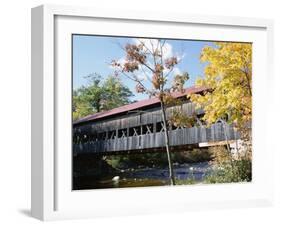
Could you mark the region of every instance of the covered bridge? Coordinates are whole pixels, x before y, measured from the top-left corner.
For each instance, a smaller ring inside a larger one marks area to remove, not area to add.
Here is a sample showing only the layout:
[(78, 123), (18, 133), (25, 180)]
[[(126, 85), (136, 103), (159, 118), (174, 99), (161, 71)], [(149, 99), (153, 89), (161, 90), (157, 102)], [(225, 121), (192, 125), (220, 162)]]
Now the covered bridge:
[[(160, 107), (160, 101), (156, 98), (152, 98), (143, 100), (107, 111), (93, 114), (73, 122), (73, 150), (74, 154), (90, 153), (103, 154), (108, 154), (125, 152), (165, 150), (165, 140), (163, 124)], [(167, 119), (169, 119), (175, 110), (180, 111), (189, 116), (194, 116), (197, 121), (193, 127), (181, 127), (169, 126), (169, 137), (171, 149), (175, 150), (192, 147), (198, 147), (200, 143), (206, 143), (230, 140), (237, 140), (239, 136), (232, 126), (221, 122), (214, 124), (208, 127), (200, 120), (205, 112), (199, 109), (195, 109), (195, 105), (187, 98), (187, 94), (198, 93), (202, 93), (206, 90), (203, 88), (190, 87), (181, 93), (177, 92), (173, 93), (174, 98), (179, 98), (183, 100), (181, 105), (169, 107), (166, 110)]]

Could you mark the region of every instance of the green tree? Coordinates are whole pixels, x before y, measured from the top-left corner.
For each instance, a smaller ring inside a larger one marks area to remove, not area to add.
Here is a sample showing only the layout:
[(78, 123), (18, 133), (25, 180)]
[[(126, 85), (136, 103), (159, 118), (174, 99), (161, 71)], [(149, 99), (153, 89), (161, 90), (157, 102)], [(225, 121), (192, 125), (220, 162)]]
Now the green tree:
[(80, 95), (79, 95), (82, 102), (84, 102), (88, 103), (91, 107), (93, 112), (100, 112), (101, 110), (101, 105), (104, 93), (104, 91), (101, 76), (96, 74), (91, 74), (86, 77), (88, 80), (88, 84), (87, 86), (83, 86), (77, 90)]
[(129, 98), (133, 95), (129, 88), (124, 85), (118, 77), (114, 76), (109, 76), (103, 81), (100, 75), (94, 74), (90, 74), (92, 75), (87, 76), (88, 82), (88, 86), (83, 86), (79, 88), (73, 92), (73, 117), (75, 121), (80, 118), (94, 113), (112, 109), (126, 104), (131, 103)]
[(73, 120), (76, 120), (85, 116), (94, 113), (93, 108), (88, 101), (85, 100), (81, 94), (81, 93), (80, 89), (73, 91), (73, 110), (72, 108), (73, 116)]
[(133, 95), (129, 88), (123, 85), (119, 78), (115, 76), (109, 76), (105, 81), (102, 86), (103, 90), (101, 105), (101, 110), (109, 110), (123, 105), (128, 104), (131, 102), (129, 98)]

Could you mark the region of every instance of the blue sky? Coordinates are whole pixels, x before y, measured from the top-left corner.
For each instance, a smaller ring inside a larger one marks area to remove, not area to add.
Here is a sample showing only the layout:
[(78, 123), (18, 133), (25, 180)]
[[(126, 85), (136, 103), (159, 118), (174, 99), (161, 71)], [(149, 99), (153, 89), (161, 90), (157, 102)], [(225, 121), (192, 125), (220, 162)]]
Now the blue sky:
[[(120, 46), (124, 46), (127, 42), (132, 43), (136, 42), (137, 38), (109, 37), (88, 35), (90, 36), (82, 35), (73, 35), (73, 88), (76, 89), (83, 85), (87, 85), (88, 80), (84, 77), (93, 73), (97, 73), (105, 77), (113, 74), (114, 70), (109, 64), (113, 59), (118, 60), (124, 58), (124, 52)], [(203, 76), (204, 64), (199, 61), (201, 49), (207, 45), (214, 46), (213, 42), (182, 40), (167, 40), (165, 45), (167, 45), (167, 56), (172, 54), (182, 58), (180, 63), (177, 67), (175, 71), (179, 72), (189, 72), (190, 79), (186, 82), (185, 87), (193, 86), (198, 76)], [(128, 80), (126, 77), (120, 76), (121, 80), (128, 86), (135, 95), (131, 100), (138, 100), (147, 98), (147, 95), (143, 94), (135, 94), (135, 82)]]

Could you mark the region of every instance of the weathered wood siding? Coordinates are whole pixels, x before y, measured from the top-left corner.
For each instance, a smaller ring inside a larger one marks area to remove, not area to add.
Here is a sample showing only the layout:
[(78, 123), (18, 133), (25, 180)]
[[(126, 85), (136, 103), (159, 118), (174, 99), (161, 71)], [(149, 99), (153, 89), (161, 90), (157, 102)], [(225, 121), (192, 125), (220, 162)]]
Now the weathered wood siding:
[[(160, 107), (154, 106), (155, 107), (144, 111), (130, 112), (127, 114), (121, 115), (106, 119), (89, 122), (79, 125), (75, 125), (73, 129), (73, 149), (75, 153), (102, 153), (124, 151), (135, 151), (161, 148), (165, 147), (165, 138), (162, 126), (161, 127), (162, 120)], [(222, 123), (218, 123), (206, 128), (201, 123), (199, 127), (185, 128), (169, 128), (169, 133), (170, 145), (174, 147), (201, 143), (206, 142), (223, 141), (227, 139), (231, 140), (235, 140), (239, 138), (239, 135), (234, 130), (231, 125), (225, 125), (226, 135), (225, 135)], [(195, 110), (195, 103), (187, 102), (180, 106), (169, 107), (166, 111), (167, 118), (168, 120), (175, 110), (180, 111), (189, 116), (202, 114), (203, 110)]]
[[(135, 151), (147, 149), (165, 147), (165, 141), (164, 132), (156, 132), (158, 133), (153, 133), (142, 135), (126, 137), (117, 138), (105, 140), (89, 141), (83, 144), (74, 144), (73, 149), (75, 153), (99, 153), (123, 151)], [(225, 125), (225, 126), (226, 136), (224, 130), (224, 125), (221, 123), (216, 123), (209, 127), (203, 127), (181, 128), (174, 130), (169, 131), (170, 146), (180, 146), (184, 145), (195, 144), (205, 142), (221, 141), (226, 140), (227, 135), (227, 140), (234, 140), (238, 139), (239, 135), (233, 128), (231, 125)]]
[[(105, 120), (94, 122), (89, 123), (85, 125), (75, 126), (74, 132), (79, 132), (84, 134), (88, 134), (99, 133), (108, 131), (121, 129), (140, 126), (141, 125), (153, 124), (162, 121), (161, 112), (159, 108), (154, 109), (150, 109), (145, 112), (133, 113), (116, 118), (110, 118)], [(198, 114), (202, 113), (202, 110), (195, 109), (195, 104), (189, 102), (179, 106), (171, 107), (167, 108), (166, 113), (168, 119), (175, 110), (179, 110), (190, 116), (194, 114)]]

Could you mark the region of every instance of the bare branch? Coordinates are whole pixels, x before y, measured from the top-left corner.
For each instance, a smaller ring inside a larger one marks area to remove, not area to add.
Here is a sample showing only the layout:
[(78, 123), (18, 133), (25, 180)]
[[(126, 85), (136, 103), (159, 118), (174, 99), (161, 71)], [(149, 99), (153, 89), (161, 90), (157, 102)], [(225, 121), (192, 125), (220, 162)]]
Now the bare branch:
[(145, 71), (142, 66), (141, 64), (141, 67), (140, 67), (142, 71), (146, 77), (150, 82), (152, 82), (151, 78), (149, 76)]

